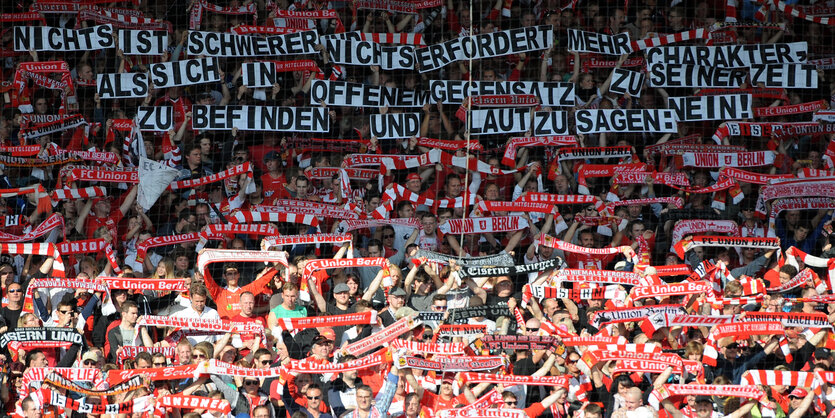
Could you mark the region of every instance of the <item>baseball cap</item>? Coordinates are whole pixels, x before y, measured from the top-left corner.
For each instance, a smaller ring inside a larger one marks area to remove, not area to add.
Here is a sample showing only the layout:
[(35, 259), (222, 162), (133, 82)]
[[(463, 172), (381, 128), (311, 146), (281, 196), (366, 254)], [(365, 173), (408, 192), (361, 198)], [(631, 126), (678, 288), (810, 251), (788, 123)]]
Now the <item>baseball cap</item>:
[(278, 159), (278, 153), (275, 151), (269, 151), (264, 157), (264, 161), (270, 160), (274, 160)]
[(98, 362), (100, 358), (98, 352), (94, 351), (87, 351), (82, 357), (82, 362), (85, 361), (90, 360)]
[(321, 328), (319, 331), (319, 337), (322, 337), (328, 339), (326, 340), (335, 341), (335, 330), (334, 332), (333, 328), (328, 327), (326, 328)]
[(805, 398), (806, 397), (808, 393), (807, 391), (803, 389), (798, 387), (793, 390), (789, 395), (789, 397)]
[(442, 377), (442, 383), (448, 383), (453, 384), (454, 380), (455, 373), (451, 372), (445, 372)]
[(411, 173), (406, 177), (407, 181), (414, 180), (422, 180), (419, 174), (415, 173)]
[(819, 360), (832, 357), (831, 356), (831, 354), (830, 350), (824, 347), (820, 347), (815, 349), (814, 354), (815, 359)]
[(347, 284), (345, 283), (339, 283), (335, 285), (333, 292), (334, 294), (343, 293), (349, 292), (350, 290)]

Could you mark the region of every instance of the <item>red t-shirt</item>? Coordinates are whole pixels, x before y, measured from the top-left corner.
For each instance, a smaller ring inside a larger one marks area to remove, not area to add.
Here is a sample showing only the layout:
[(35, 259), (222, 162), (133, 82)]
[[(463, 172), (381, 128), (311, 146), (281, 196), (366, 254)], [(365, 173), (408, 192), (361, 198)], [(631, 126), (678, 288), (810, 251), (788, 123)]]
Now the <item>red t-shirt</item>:
[(278, 178), (274, 178), (268, 173), (261, 176), (263, 196), (266, 204), (272, 204), (274, 199), (289, 196), (284, 186), (287, 182), (286, 178), (283, 174), (279, 174)]
[(593, 255), (595, 254), (577, 253), (565, 252), (567, 264), (568, 264), (570, 268), (589, 269), (595, 269), (602, 270), (619, 254)]
[(86, 234), (89, 239), (93, 239), (95, 231), (100, 227), (106, 226), (108, 229), (114, 242), (118, 242), (118, 224), (124, 215), (118, 207), (108, 218), (100, 218), (96, 216), (91, 212), (90, 215), (86, 219), (85, 228)]
[(429, 391), (424, 391), (424, 394), (421, 400), (421, 404), (437, 412), (441, 410), (453, 409), (456, 405), (469, 403), (465, 396), (461, 394), (452, 398), (449, 400), (445, 400), (439, 395)]

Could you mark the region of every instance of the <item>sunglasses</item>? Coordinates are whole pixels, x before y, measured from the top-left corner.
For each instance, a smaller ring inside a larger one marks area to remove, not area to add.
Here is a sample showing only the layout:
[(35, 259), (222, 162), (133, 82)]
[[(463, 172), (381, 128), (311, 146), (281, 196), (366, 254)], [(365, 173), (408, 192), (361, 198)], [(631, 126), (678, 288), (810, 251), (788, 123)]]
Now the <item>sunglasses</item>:
[(245, 381), (244, 384), (245, 386), (254, 385), (259, 385), (259, 382), (257, 381)]
[(504, 401), (504, 404), (507, 405), (516, 405), (517, 403), (517, 401)]
[(93, 360), (85, 360), (83, 363), (83, 364), (89, 366), (98, 364), (97, 363), (97, 362)]
[(385, 234), (387, 235), (383, 235), (383, 239), (394, 238), (394, 235), (392, 234)]
[(321, 395), (319, 396), (307, 396), (305, 397), (309, 400), (317, 400), (321, 399)]
[(8, 289), (8, 293), (22, 293), (22, 289)]
[(539, 328), (528, 328), (528, 331), (531, 332), (535, 332), (539, 331)]
[(74, 312), (75, 311), (69, 310), (59, 310), (58, 312), (62, 314), (70, 314)]
[(196, 358), (203, 358), (203, 359), (207, 358), (207, 356), (201, 353), (192, 353), (192, 355)]
[(164, 362), (160, 362), (158, 363), (156, 362), (152, 364), (155, 366), (162, 367), (164, 367), (168, 365)]
[(433, 305), (432, 308), (438, 310), (446, 310), (447, 308), (447, 306), (446, 305), (442, 306)]
[(566, 360), (566, 364), (576, 364), (578, 360), (572, 360), (568, 359), (570, 360)]
[(263, 365), (270, 365), (272, 363), (271, 360), (262, 360), (259, 362)]

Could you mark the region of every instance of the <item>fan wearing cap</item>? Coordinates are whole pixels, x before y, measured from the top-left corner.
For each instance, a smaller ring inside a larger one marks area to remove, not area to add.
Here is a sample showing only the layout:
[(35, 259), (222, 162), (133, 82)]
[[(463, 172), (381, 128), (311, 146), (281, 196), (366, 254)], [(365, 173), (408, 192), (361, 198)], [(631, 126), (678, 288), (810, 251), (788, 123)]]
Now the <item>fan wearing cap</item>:
[(207, 268), (202, 272), (204, 277), (206, 287), (217, 306), (217, 311), (221, 318), (226, 319), (230, 319), (241, 312), (240, 301), (241, 294), (246, 292), (259, 293), (273, 278), (278, 272), (274, 269), (270, 269), (263, 272), (252, 282), (242, 287), (237, 286), (240, 280), (240, 272), (237, 265), (233, 263), (225, 263), (223, 270), (227, 285), (226, 287), (221, 287), (215, 282)]
[(405, 306), (407, 294), (403, 288), (399, 287), (395, 287), (390, 290), (387, 300), (389, 306), (379, 315), (384, 327), (386, 327), (396, 322), (395, 315), (396, 311), (404, 306)]
[(285, 186), (287, 182), (285, 175), (280, 170), (281, 166), (279, 160), (279, 154), (275, 151), (268, 151), (263, 160), (266, 167), (265, 173), (261, 177), (262, 189), (264, 198), (267, 204), (273, 204), (273, 199), (289, 198), (289, 194)]
[(106, 227), (110, 233), (111, 237), (119, 237), (117, 229), (118, 224), (134, 203), (136, 198), (138, 189), (135, 185), (128, 192), (118, 209), (114, 212), (111, 206), (111, 196), (88, 200), (79, 213), (76, 223), (76, 230), (89, 238), (93, 238), (96, 230), (101, 227)]
[[(750, 400), (746, 403), (742, 405), (736, 410), (730, 414), (724, 415), (720, 412), (714, 410), (713, 400), (708, 396), (696, 396), (694, 411), (695, 418), (741, 418), (746, 416), (758, 403), (754, 400)], [(666, 411), (670, 414), (671, 418), (687, 418), (679, 409), (674, 406), (671, 400), (668, 398), (662, 401), (662, 405)], [(812, 403), (810, 398), (809, 404)]]

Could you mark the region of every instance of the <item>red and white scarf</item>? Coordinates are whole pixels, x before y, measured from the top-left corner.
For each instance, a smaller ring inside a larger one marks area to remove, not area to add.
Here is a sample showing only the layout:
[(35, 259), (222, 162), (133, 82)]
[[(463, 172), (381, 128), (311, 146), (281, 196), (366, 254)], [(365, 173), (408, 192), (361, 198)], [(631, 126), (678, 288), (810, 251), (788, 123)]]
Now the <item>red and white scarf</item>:
[(512, 167), (516, 165), (515, 161), (517, 149), (521, 147), (544, 146), (568, 146), (573, 147), (577, 145), (576, 137), (572, 135), (567, 135), (563, 136), (553, 136), (531, 137), (512, 137), (508, 142), (502, 160), (502, 164)]
[(464, 354), (465, 348), (465, 343), (461, 342), (455, 343), (426, 343), (408, 340), (396, 339), (391, 342), (389, 346), (392, 350), (405, 349), (412, 352), (417, 353), (444, 355), (451, 355)]
[(69, 200), (84, 199), (107, 196), (106, 189), (102, 186), (97, 186), (95, 187), (89, 187), (78, 189), (65, 188), (59, 189), (55, 189), (51, 194), (51, 199), (55, 201), (62, 200)]
[(816, 376), (814, 373), (797, 371), (781, 370), (748, 370), (742, 376), (742, 383), (746, 385), (766, 385), (770, 386), (781, 385), (796, 387), (803, 387), (810, 388), (814, 385)]
[(163, 246), (179, 244), (187, 242), (193, 242), (197, 241), (201, 238), (197, 232), (183, 234), (152, 237), (136, 245), (136, 262), (142, 262), (146, 256), (148, 249)]
[(278, 231), (271, 225), (267, 224), (209, 224), (202, 231), (198, 233), (199, 241), (196, 247), (196, 251), (200, 251), (210, 239), (222, 239), (227, 235), (245, 234), (248, 235), (260, 235), (264, 236), (277, 235)]
[(279, 247), (287, 245), (312, 244), (319, 244), (326, 243), (341, 244), (347, 242), (352, 242), (352, 235), (348, 234), (312, 234), (310, 235), (300, 235), (284, 236), (268, 237), (262, 240), (261, 247), (262, 250), (268, 250), (273, 247)]
[(697, 233), (706, 233), (711, 232), (727, 234), (734, 234), (738, 232), (739, 228), (735, 221), (727, 220), (715, 220), (693, 219), (684, 219), (675, 224), (672, 234), (672, 243), (678, 243), (686, 235), (691, 235)]
[(826, 109), (827, 107), (826, 101), (822, 100), (817, 101), (797, 104), (780, 106), (763, 107), (755, 108), (753, 109), (755, 117), (779, 117), (798, 114), (814, 112), (822, 109)]
[(700, 28), (662, 36), (640, 40), (633, 40), (630, 45), (633, 52), (659, 46), (696, 39), (709, 39), (709, 30), (705, 28)]
[(290, 373), (315, 374), (335, 374), (350, 371), (367, 369), (372, 367), (391, 362), (391, 356), (387, 347), (372, 353), (364, 356), (360, 358), (340, 363), (321, 363), (307, 359), (297, 360), (292, 360), (281, 368)]
[(739, 247), (755, 248), (767, 250), (780, 250), (779, 240), (772, 238), (721, 236), (694, 236), (686, 240), (682, 240), (675, 244), (674, 249), (679, 258), (684, 259), (685, 252), (697, 247), (730, 247), (734, 248)]
[(320, 222), (316, 216), (296, 213), (280, 213), (268, 212), (246, 211), (239, 211), (229, 218), (229, 222), (235, 223), (250, 224), (260, 222), (283, 222), (310, 225), (312, 227), (318, 227)]
[(86, 181), (105, 182), (128, 183), (139, 184), (139, 177), (137, 169), (110, 170), (98, 169), (89, 169), (75, 168), (70, 171), (69, 181)]
[(421, 325), (421, 321), (417, 320), (411, 317), (405, 317), (386, 327), (381, 331), (372, 335), (341, 348), (343, 352), (357, 356), (359, 356), (385, 343), (387, 343), (418, 326)]
[(741, 398), (760, 399), (765, 396), (758, 386), (740, 385), (717, 385), (695, 384), (665, 384), (662, 388), (656, 389), (651, 392), (648, 403), (658, 409), (661, 401), (672, 396), (687, 396), (691, 395), (698, 396), (743, 397)]
[(707, 282), (691, 282), (687, 281), (683, 282), (661, 285), (639, 286), (632, 289), (632, 296), (634, 300), (656, 297), (664, 298), (671, 296), (700, 294), (710, 292), (714, 289), (711, 284)]
[(220, 319), (179, 318), (167, 316), (143, 315), (137, 321), (137, 326), (169, 327), (173, 327), (192, 330), (227, 333), (231, 332), (239, 334), (262, 333), (265, 330), (260, 322), (232, 322)]
[(295, 330), (311, 328), (346, 326), (350, 326), (364, 324), (373, 325), (377, 323), (377, 312), (373, 310), (361, 313), (354, 313), (338, 315), (297, 318), (278, 318), (278, 326), (285, 330)]
[(487, 383), (502, 384), (506, 386), (509, 384), (518, 384), (534, 386), (554, 386), (567, 388), (570, 383), (570, 376), (540, 376), (504, 375), (488, 373), (471, 373), (462, 373), (459, 375), (460, 383), (464, 384), (471, 383)]
[(416, 156), (405, 156), (396, 159), (389, 157), (380, 158), (381, 166), (381, 173), (385, 174), (393, 170), (416, 169), (423, 166), (434, 164), (442, 164), (446, 166), (453, 166), (492, 175), (506, 175), (513, 174), (526, 169), (526, 167), (521, 167), (518, 169), (504, 170), (493, 167), (481, 160), (464, 157), (458, 157), (444, 152), (439, 149), (434, 149), (426, 153)]
[(234, 178), (245, 173), (251, 180), (253, 175), (251, 166), (249, 162), (244, 163), (211, 175), (196, 179), (191, 179), (173, 182), (169, 187), (172, 190), (178, 190), (188, 188), (193, 188), (220, 181), (230, 178)]
[(35, 228), (29, 232), (21, 236), (18, 236), (0, 231), (0, 242), (10, 243), (30, 241), (42, 237), (56, 228), (61, 227), (63, 230), (64, 224), (63, 217), (56, 213), (50, 216)]
[(528, 224), (526, 219), (520, 216), (497, 216), (493, 217), (489, 217), (458, 219), (449, 219), (439, 226), (439, 231), (443, 234), (472, 234), (495, 233), (515, 231), (527, 228)]

